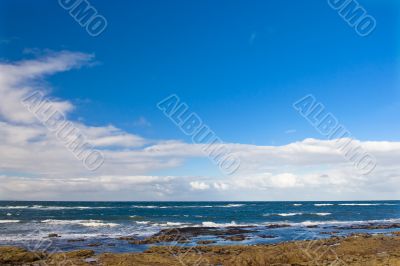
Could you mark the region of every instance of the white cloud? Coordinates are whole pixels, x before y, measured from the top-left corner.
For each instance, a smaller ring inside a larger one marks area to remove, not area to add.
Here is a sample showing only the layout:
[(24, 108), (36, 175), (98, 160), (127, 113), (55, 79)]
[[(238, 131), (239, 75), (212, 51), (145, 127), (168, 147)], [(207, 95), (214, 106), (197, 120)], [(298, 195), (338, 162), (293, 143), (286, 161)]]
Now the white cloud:
[(206, 190), (210, 188), (211, 187), (207, 184), (203, 182), (195, 181), (191, 182), (190, 181), (190, 185), (193, 190)]
[[(160, 172), (184, 166), (187, 160), (193, 158), (201, 158), (208, 160), (202, 150), (206, 145), (186, 143), (175, 140), (149, 140), (135, 134), (126, 132), (112, 125), (96, 127), (73, 121), (74, 125), (86, 136), (88, 142), (101, 150), (105, 157), (105, 163), (95, 172), (89, 172), (82, 165), (35, 117), (22, 106), (21, 101), (26, 94), (38, 89), (50, 95), (50, 88), (43, 89), (43, 78), (51, 74), (84, 66), (94, 60), (92, 55), (71, 52), (49, 53), (42, 58), (13, 63), (0, 63), (0, 183), (0, 198), (27, 199), (77, 199), (102, 198), (98, 195), (108, 195), (110, 200), (123, 194), (126, 199), (194, 199), (198, 193), (211, 199), (224, 195), (226, 199), (253, 199), (264, 200), (282, 198), (291, 199), (295, 196), (301, 199), (332, 197), (339, 200), (353, 196), (376, 198), (381, 197), (394, 198), (399, 195), (397, 189), (400, 178), (400, 166), (397, 161), (400, 156), (400, 142), (380, 141), (355, 141), (366, 151), (377, 158), (377, 167), (371, 175), (361, 176), (336, 148), (334, 140), (307, 139), (281, 146), (262, 146), (233, 143), (225, 144), (230, 151), (241, 160), (241, 166), (235, 175), (227, 177), (220, 175), (198, 177), (193, 170), (182, 171), (180, 176), (163, 176)], [(75, 109), (69, 101), (54, 99), (55, 107), (67, 115)], [(210, 167), (216, 167), (210, 161)]]

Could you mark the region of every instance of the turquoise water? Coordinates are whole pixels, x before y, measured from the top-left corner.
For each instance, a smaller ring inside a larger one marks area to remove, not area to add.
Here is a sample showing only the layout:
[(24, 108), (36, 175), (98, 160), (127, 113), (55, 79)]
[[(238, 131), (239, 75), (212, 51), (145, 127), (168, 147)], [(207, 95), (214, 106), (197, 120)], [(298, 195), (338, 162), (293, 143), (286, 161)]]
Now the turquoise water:
[[(273, 243), (291, 240), (330, 237), (320, 232), (339, 231), (338, 235), (344, 235), (356, 232), (365, 232), (378, 233), (400, 230), (398, 228), (373, 230), (360, 229), (354, 230), (337, 228), (346, 226), (372, 223), (377, 224), (387, 224), (400, 223), (400, 201), (326, 202), (44, 202), (0, 201), (0, 244), (34, 245), (46, 238), (49, 233), (56, 233), (62, 236), (48, 242), (48, 248), (58, 248), (64, 250), (69, 250), (86, 247), (88, 243), (101, 243), (100, 247), (93, 247), (97, 252), (110, 251), (115, 252), (138, 251), (144, 250), (148, 246), (133, 245), (115, 238), (126, 236), (146, 237), (167, 228), (195, 226), (217, 227), (221, 228), (229, 226), (255, 226), (261, 232), (249, 234), (247, 240), (240, 242), (231, 242), (209, 236), (203, 238), (216, 240), (218, 244), (226, 245), (235, 244)], [(265, 227), (271, 224), (287, 224), (291, 227), (271, 229)], [(273, 235), (275, 238), (259, 238), (259, 233)], [(86, 241), (74, 242), (67, 241), (83, 237)]]

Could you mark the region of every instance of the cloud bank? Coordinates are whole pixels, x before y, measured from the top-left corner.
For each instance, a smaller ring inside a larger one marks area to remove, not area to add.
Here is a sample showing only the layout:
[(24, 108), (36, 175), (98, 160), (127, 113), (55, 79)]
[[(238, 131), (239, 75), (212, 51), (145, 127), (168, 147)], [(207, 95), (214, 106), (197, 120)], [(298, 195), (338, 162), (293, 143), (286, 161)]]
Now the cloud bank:
[[(212, 174), (199, 176), (194, 170), (175, 175), (160, 174), (176, 169), (183, 169), (189, 159), (207, 159), (202, 150), (204, 144), (194, 144), (176, 140), (153, 140), (125, 131), (110, 124), (100, 127), (96, 127), (80, 122), (70, 120), (86, 137), (88, 142), (102, 152), (105, 158), (104, 164), (95, 172), (89, 172), (37, 118), (20, 103), (28, 94), (38, 90), (51, 97), (51, 90), (45, 82), (46, 78), (57, 73), (78, 69), (93, 63), (94, 55), (66, 51), (52, 52), (35, 59), (16, 62), (4, 62), (0, 64), (0, 199), (37, 200), (57, 199), (64, 200), (262, 200), (317, 200), (374, 199), (394, 199), (399, 197), (397, 186), (400, 180), (398, 159), (400, 155), (400, 143), (387, 141), (356, 141), (362, 148), (376, 157), (378, 166), (370, 175), (364, 176), (359, 174), (351, 163), (346, 160), (335, 147), (335, 140), (307, 139), (281, 146), (263, 146), (234, 143), (226, 143), (227, 148), (241, 160), (240, 169), (234, 175), (228, 176)], [(53, 105), (67, 116), (76, 110), (70, 101), (52, 98)], [(217, 167), (210, 162), (210, 168)]]

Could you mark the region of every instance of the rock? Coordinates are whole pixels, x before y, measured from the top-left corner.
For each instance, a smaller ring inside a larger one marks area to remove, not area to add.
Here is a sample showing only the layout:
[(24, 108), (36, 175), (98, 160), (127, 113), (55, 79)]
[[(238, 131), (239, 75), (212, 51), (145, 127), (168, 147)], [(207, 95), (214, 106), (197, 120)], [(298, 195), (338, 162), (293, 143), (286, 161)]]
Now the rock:
[(273, 235), (269, 235), (261, 234), (263, 235), (258, 235), (259, 237), (264, 238), (275, 238), (277, 237)]
[(3, 246), (1, 247), (0, 248), (0, 265), (20, 265), (32, 263), (43, 259), (48, 255), (44, 252), (30, 252), (23, 248), (17, 247)]
[(158, 233), (152, 236), (142, 240), (135, 240), (128, 242), (136, 245), (143, 245), (159, 243), (166, 242), (170, 242), (187, 243), (191, 238), (201, 236), (229, 236), (250, 233), (258, 231), (248, 229), (249, 227), (244, 228), (242, 227), (228, 227), (223, 229), (211, 227), (184, 227), (186, 228), (166, 229), (162, 230)]
[(200, 245), (206, 245), (216, 243), (216, 241), (212, 240), (202, 240), (195, 242)]
[(233, 236), (223, 236), (222, 238), (226, 239), (224, 240), (233, 241), (242, 241), (247, 239), (246, 236), (242, 235), (237, 235)]
[(130, 241), (137, 240), (137, 238), (132, 236), (122, 236), (124, 237), (119, 237), (118, 240), (123, 240)]
[(85, 239), (70, 239), (66, 242), (81, 242), (85, 241)]
[(93, 247), (97, 247), (102, 245), (102, 243), (90, 243), (86, 246)]
[(318, 225), (308, 225), (310, 226), (305, 226), (308, 228), (318, 228)]
[(61, 236), (55, 233), (48, 234), (48, 237), (51, 238), (57, 237), (61, 237)]
[(287, 227), (291, 227), (291, 225), (287, 224), (271, 224), (265, 227), (269, 228), (267, 229), (283, 228)]
[(331, 232), (320, 232), (320, 234), (332, 235), (340, 233), (337, 231), (333, 231)]
[(368, 230), (377, 229), (389, 229), (400, 228), (400, 224), (399, 223), (389, 224), (384, 224), (370, 223), (368, 224), (353, 225), (344, 227), (338, 227), (338, 229), (345, 230), (365, 229), (370, 229)]

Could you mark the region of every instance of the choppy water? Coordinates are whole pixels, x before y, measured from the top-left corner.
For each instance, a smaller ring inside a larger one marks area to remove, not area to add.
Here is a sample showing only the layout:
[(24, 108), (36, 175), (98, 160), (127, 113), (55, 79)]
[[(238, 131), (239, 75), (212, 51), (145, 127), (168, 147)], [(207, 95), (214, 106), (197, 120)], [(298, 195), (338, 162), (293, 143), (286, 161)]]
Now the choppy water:
[[(336, 230), (338, 226), (357, 224), (376, 223), (380, 224), (391, 223), (400, 223), (400, 201), (342, 202), (22, 202), (0, 201), (0, 244), (35, 245), (40, 247), (42, 241), (51, 233), (60, 234), (60, 238), (53, 239), (46, 245), (64, 250), (87, 248), (87, 244), (101, 242), (101, 246), (93, 248), (98, 251), (110, 251), (115, 252), (138, 251), (145, 250), (146, 246), (133, 245), (120, 240), (115, 240), (120, 236), (135, 235), (141, 237), (152, 235), (162, 229), (169, 228), (192, 226), (222, 227), (233, 226), (256, 226), (276, 238), (266, 239), (255, 236), (236, 244), (272, 243), (291, 240), (326, 237), (330, 236), (319, 233)], [(378, 233), (391, 231), (390, 230), (342, 230), (339, 234), (349, 234), (355, 232), (369, 232)], [(290, 224), (291, 228), (265, 229), (266, 225), (279, 223)], [(68, 242), (69, 239), (85, 238), (83, 242)], [(234, 244), (228, 241), (217, 239), (217, 244)], [(316, 224), (315, 228), (309, 227)], [(391, 229), (395, 231), (400, 229)]]

